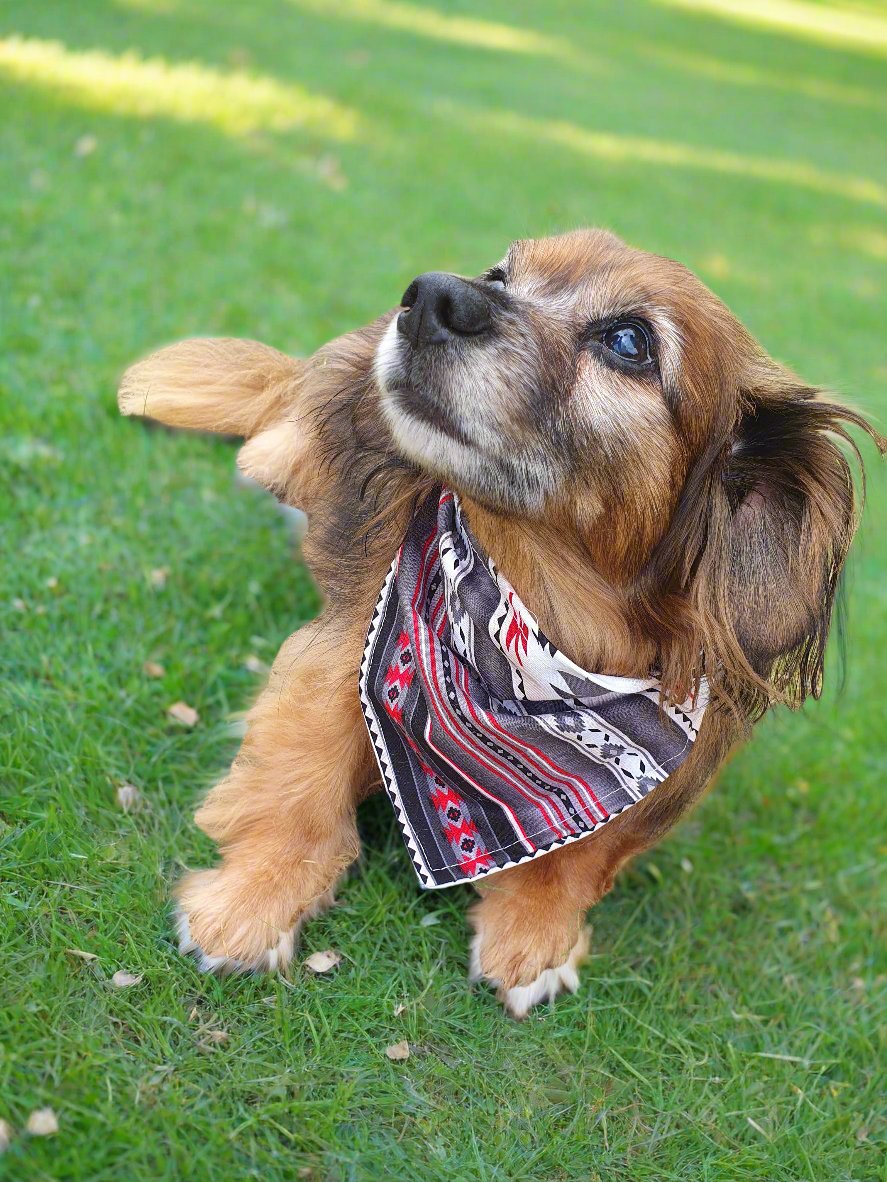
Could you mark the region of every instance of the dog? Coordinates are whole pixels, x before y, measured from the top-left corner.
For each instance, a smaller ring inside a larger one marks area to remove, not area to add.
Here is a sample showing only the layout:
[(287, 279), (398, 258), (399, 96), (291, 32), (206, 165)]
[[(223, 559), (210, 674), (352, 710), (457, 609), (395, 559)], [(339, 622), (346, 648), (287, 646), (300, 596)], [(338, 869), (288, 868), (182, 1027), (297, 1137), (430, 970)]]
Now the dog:
[(245, 438), (237, 463), (245, 474), (309, 516), (303, 554), (326, 599), (321, 615), (284, 642), (231, 769), (196, 812), (196, 824), (219, 844), (221, 865), (187, 874), (176, 890), (181, 948), (211, 972), (282, 970), (291, 959), (302, 924), (332, 902), (334, 885), (359, 852), (355, 812), (381, 779), (357, 686), (368, 632), (384, 584), (417, 508), (442, 487), (454, 491), (472, 537), (532, 613), (550, 646), (595, 676), (657, 680), (663, 710), (705, 691), (709, 702), (688, 755), (656, 788), (592, 833), (476, 881), (470, 973), (491, 984), (514, 1017), (578, 985), (578, 969), (589, 948), (585, 914), (607, 892), (625, 861), (658, 842), (701, 797), (730, 752), (772, 704), (796, 706), (822, 690), (823, 661), (841, 570), (858, 520), (851, 425), (869, 435), (883, 454), (887, 442), (858, 412), (827, 398), (769, 357), (719, 299), (678, 262), (636, 249), (597, 228), (514, 243), (503, 260), (475, 279), (431, 271), (414, 279), (397, 308), (300, 361), (252, 340), (197, 339), (164, 348), (126, 371), (118, 396), (122, 413)]

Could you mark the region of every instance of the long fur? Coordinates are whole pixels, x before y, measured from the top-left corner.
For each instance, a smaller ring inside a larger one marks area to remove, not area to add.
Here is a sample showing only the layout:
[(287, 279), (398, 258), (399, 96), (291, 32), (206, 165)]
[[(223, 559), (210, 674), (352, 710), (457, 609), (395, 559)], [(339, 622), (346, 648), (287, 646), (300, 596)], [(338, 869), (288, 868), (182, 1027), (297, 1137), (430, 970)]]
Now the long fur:
[[(320, 905), (357, 849), (353, 812), (377, 775), (358, 706), (356, 682), (364, 635), (380, 586), (418, 498), (442, 478), (459, 490), (472, 530), (557, 645), (585, 667), (628, 676), (659, 670), (668, 693), (681, 700), (706, 676), (715, 698), (690, 757), (658, 790), (592, 837), (491, 879), (473, 913), (476, 965), (516, 1015), (556, 987), (574, 987), (586, 910), (606, 892), (624, 861), (659, 839), (700, 798), (729, 751), (772, 703), (796, 706), (822, 689), (823, 661), (840, 575), (860, 512), (851, 461), (860, 457), (847, 427), (866, 432), (884, 453), (887, 442), (858, 412), (828, 399), (770, 359), (718, 299), (680, 265), (630, 248), (602, 231), (516, 243), (498, 269), (506, 284), (471, 280), (472, 300), (487, 299), (491, 329), (481, 337), (413, 350), (401, 338), (394, 313), (332, 342), (303, 363), (249, 341), (194, 341), (163, 350), (127, 371), (120, 392), (121, 409), (176, 426), (241, 434), (240, 466), (284, 501), (305, 508), (310, 524), (303, 551), (328, 602), (320, 618), (284, 644), (230, 774), (211, 792), (196, 821), (221, 844), (222, 865), (187, 876), (178, 892), (185, 946), (215, 970), (284, 966), (300, 923)], [(599, 343), (601, 329), (623, 316), (643, 316), (656, 349), (656, 365), (641, 372), (614, 362)]]

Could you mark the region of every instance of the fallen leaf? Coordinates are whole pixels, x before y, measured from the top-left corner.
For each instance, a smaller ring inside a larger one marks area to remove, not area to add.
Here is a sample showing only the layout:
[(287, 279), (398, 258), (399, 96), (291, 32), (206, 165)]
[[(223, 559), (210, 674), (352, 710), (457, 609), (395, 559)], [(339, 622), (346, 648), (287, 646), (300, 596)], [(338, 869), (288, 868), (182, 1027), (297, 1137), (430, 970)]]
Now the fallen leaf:
[(89, 156), (94, 153), (98, 146), (98, 140), (93, 134), (87, 134), (80, 137), (76, 142), (74, 148), (74, 155), (79, 158), (84, 158)]
[(441, 922), (438, 913), (433, 912), (424, 915), (420, 921), (420, 926), (425, 927), (436, 926)]
[(162, 678), (166, 671), (164, 666), (156, 662), (150, 660), (145, 662), (142, 667), (144, 673), (151, 678)]
[(129, 783), (125, 783), (118, 786), (116, 793), (117, 803), (125, 813), (137, 812), (142, 806), (142, 795), (139, 789), (135, 786)]
[(407, 1040), (403, 1040), (386, 1048), (385, 1054), (391, 1061), (406, 1061), (410, 1056), (410, 1049)]
[(169, 568), (165, 567), (151, 569), (149, 579), (152, 586), (161, 591), (166, 585), (169, 573)]
[(71, 956), (86, 961), (90, 961), (98, 959), (97, 953), (96, 954), (78, 949), (68, 948), (64, 951)]
[(168, 708), (167, 713), (171, 719), (189, 728), (195, 727), (199, 720), (199, 713), (192, 707), (183, 701), (177, 701)]
[(219, 1044), (227, 1042), (230, 1037), (228, 1031), (217, 1029), (207, 1031), (204, 1036), (205, 1041), (212, 1043)]
[(52, 1108), (48, 1107), (33, 1111), (28, 1118), (26, 1125), (27, 1132), (34, 1136), (49, 1136), (58, 1132), (58, 1120)]
[(400, 1003), (394, 1008), (394, 1016), (397, 1017), (401, 1015), (406, 1009), (406, 1004)]
[(142, 975), (135, 975), (123, 970), (119, 970), (111, 977), (111, 982), (114, 987), (120, 989), (128, 988), (139, 984), (143, 979)]
[(861, 1143), (867, 1141), (869, 1137), (870, 1131), (868, 1126), (863, 1125), (857, 1130), (856, 1137), (857, 1141)]
[(304, 961), (305, 966), (315, 973), (320, 974), (329, 972), (339, 964), (341, 960), (341, 955), (333, 950), (329, 949), (324, 951), (315, 952)]
[(14, 1132), (13, 1128), (7, 1121), (0, 1119), (0, 1155), (10, 1146)]
[(252, 673), (257, 674), (265, 674), (269, 672), (269, 666), (258, 657), (252, 654), (245, 658), (243, 663), (245, 668)]
[(321, 180), (332, 190), (340, 192), (347, 188), (348, 181), (337, 158), (331, 155), (324, 155), (316, 161), (316, 171)]

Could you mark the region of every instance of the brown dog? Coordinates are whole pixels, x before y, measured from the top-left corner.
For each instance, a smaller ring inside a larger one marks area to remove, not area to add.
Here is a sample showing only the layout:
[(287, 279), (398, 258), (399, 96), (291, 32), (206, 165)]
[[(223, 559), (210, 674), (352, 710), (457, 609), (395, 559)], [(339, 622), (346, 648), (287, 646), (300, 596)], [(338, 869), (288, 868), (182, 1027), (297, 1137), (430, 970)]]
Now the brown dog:
[(851, 423), (886, 443), (856, 412), (828, 401), (768, 357), (721, 302), (681, 265), (628, 247), (606, 231), (583, 231), (514, 244), (503, 262), (473, 281), (431, 272), (411, 283), (401, 307), (300, 362), (256, 342), (196, 339), (162, 350), (127, 371), (120, 392), (121, 410), (176, 426), (242, 435), (239, 466), (285, 502), (303, 507), (310, 519), (303, 552), (328, 600), (321, 616), (284, 643), (232, 768), (196, 813), (197, 824), (221, 846), (221, 866), (189, 874), (178, 888), (181, 946), (214, 971), (285, 967), (302, 923), (330, 901), (335, 882), (358, 852), (354, 811), (379, 779), (357, 693), (358, 668), (378, 592), (420, 496), (440, 481), (458, 491), (471, 530), (559, 648), (585, 669), (634, 678), (657, 670), (670, 699), (680, 703), (705, 676), (713, 698), (690, 756), (666, 782), (596, 834), (482, 882), (474, 914), (473, 972), (495, 985), (512, 1015), (577, 984), (576, 967), (586, 950), (584, 914), (609, 888), (624, 861), (657, 841), (699, 800), (729, 750), (772, 703), (798, 704), (821, 689), (824, 652), (839, 574), (857, 522), (852, 472), (838, 443)]

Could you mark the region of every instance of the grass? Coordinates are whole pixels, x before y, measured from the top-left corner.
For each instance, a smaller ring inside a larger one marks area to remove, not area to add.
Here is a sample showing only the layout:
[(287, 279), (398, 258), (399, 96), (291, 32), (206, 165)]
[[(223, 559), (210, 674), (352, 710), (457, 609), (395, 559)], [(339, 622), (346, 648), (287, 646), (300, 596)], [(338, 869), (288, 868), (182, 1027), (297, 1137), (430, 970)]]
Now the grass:
[[(796, 716), (772, 716), (688, 823), (627, 873), (595, 914), (595, 950), (581, 993), (517, 1026), (465, 981), (467, 892), (419, 893), (383, 801), (364, 808), (365, 863), (341, 890), (341, 905), (307, 930), (307, 950), (337, 947), (345, 958), (334, 978), (213, 981), (176, 955), (167, 919), (168, 888), (183, 864), (205, 865), (211, 850), (189, 820), (196, 799), (234, 752), (230, 721), (258, 687), (243, 658), (270, 659), (281, 640), (316, 610), (317, 599), (270, 503), (232, 488), (232, 450), (222, 442), (156, 432), (116, 417), (114, 383), (125, 364), (157, 344), (193, 333), (246, 334), (301, 353), (390, 307), (414, 273), (432, 267), (475, 273), (500, 257), (510, 238), (593, 221), (688, 263), (729, 302), (773, 353), (884, 419), (886, 13), (880, 4), (668, 2), (634, 4), (348, 0), (83, 0), (6, 1), (0, 13), (0, 668), (1, 917), (0, 1114), (19, 1131), (0, 1164), (10, 1179), (190, 1179), (649, 1180), (883, 1180), (883, 912), (878, 886), (885, 763), (884, 476), (873, 472), (868, 514), (852, 561), (847, 685)], [(61, 1129), (44, 1140), (20, 1133), (31, 1110), (50, 1105)], [(165, 707), (182, 697), (201, 711), (193, 732), (168, 724)], [(124, 816), (114, 797), (121, 781), (139, 785), (150, 808)], [(405, 1037), (414, 1049), (408, 1063), (389, 1063), (383, 1049)], [(139, 986), (115, 991), (109, 979), (120, 967), (144, 977)], [(142, 673), (147, 659), (166, 666), (160, 680)], [(152, 585), (151, 570), (170, 568), (165, 588)]]

